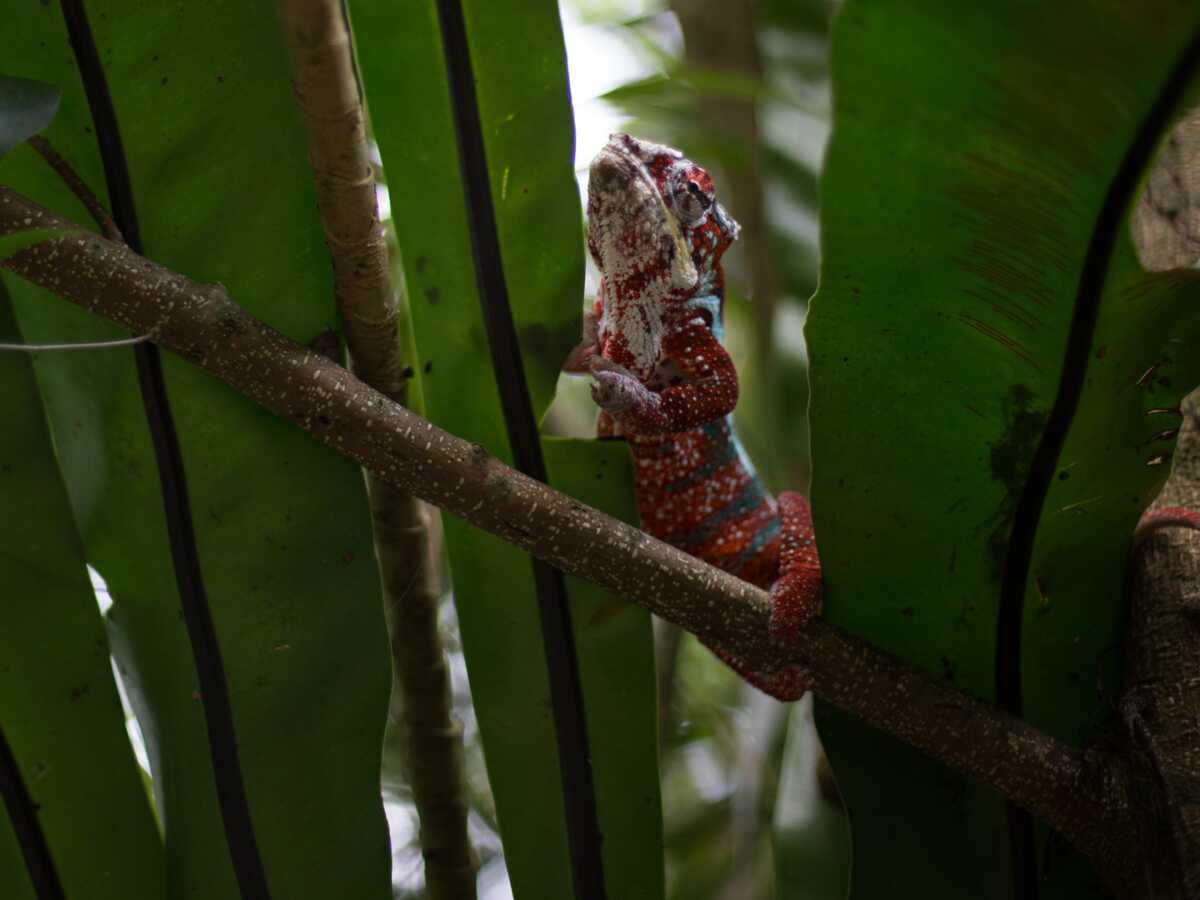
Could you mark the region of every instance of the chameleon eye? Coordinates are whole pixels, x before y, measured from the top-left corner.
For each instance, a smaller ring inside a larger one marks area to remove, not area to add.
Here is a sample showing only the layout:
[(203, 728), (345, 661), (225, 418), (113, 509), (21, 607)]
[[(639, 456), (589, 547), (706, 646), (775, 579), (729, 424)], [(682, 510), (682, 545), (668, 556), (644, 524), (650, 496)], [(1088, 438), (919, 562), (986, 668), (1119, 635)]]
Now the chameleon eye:
[(687, 226), (693, 226), (701, 222), (712, 201), (698, 184), (693, 181), (689, 180), (684, 185), (685, 189), (675, 193), (675, 205), (681, 221)]
[(686, 187), (689, 193), (696, 198), (704, 209), (708, 208), (712, 201), (710, 197), (706, 194), (701, 186), (694, 181), (688, 180)]

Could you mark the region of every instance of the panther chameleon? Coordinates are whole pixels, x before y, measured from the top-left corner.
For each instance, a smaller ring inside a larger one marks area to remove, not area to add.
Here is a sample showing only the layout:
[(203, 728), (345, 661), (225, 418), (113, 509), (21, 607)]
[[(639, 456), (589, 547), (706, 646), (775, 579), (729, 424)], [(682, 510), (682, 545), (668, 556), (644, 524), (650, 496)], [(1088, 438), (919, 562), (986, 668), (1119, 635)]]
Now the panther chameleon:
[[(602, 274), (597, 299), (584, 316), (584, 339), (567, 360), (565, 371), (593, 375), (593, 397), (600, 407), (599, 436), (624, 437), (633, 453), (637, 502), (643, 528), (656, 537), (771, 592), (771, 636), (787, 639), (821, 609), (821, 575), (807, 498), (787, 491), (776, 500), (767, 492), (737, 440), (731, 415), (738, 398), (738, 375), (722, 343), (724, 279), (720, 258), (738, 236), (739, 227), (718, 202), (708, 173), (672, 148), (616, 133), (591, 164), (588, 191), (588, 250)], [(797, 700), (809, 687), (803, 671), (792, 669), (764, 677), (718, 647), (711, 648), (755, 686), (782, 700)]]

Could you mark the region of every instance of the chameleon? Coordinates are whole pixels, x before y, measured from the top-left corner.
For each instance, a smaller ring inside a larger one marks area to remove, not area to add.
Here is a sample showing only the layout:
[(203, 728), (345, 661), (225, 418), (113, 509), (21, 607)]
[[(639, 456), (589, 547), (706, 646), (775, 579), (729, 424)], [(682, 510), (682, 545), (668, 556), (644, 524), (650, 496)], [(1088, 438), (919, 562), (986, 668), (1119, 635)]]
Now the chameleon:
[[(723, 344), (724, 253), (738, 237), (739, 226), (716, 199), (714, 184), (706, 171), (674, 148), (615, 133), (595, 158), (589, 168), (587, 246), (601, 274), (597, 297), (583, 315), (583, 338), (564, 364), (564, 371), (593, 376), (592, 395), (599, 408), (598, 436), (625, 439), (633, 455), (636, 500), (644, 531), (770, 592), (770, 633), (776, 639), (787, 640), (821, 609), (821, 574), (809, 503), (800, 492), (784, 492), (776, 499), (766, 490), (739, 443), (731, 417), (740, 393), (735, 365)], [(797, 700), (808, 688), (808, 677), (798, 668), (763, 676), (720, 648), (709, 646), (750, 683), (780, 700)]]

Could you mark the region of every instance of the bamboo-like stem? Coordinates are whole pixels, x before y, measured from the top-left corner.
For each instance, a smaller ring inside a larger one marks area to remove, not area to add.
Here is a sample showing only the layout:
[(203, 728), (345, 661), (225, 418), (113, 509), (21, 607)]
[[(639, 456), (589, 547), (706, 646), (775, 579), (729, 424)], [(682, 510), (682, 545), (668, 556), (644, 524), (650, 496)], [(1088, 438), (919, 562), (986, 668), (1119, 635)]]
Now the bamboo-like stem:
[(37, 229), (68, 233), (20, 251), (0, 263), (15, 274), (134, 331), (153, 331), (157, 341), (400, 489), (408, 491), (574, 575), (586, 578), (729, 651), (766, 676), (797, 668), (808, 672), (815, 694), (987, 786), (1047, 821), (1086, 854), (1116, 889), (1123, 886), (1131, 854), (1137, 854), (1124, 759), (1102, 749), (1077, 750), (822, 621), (810, 622), (791, 644), (773, 642), (768, 633), (768, 593), (499, 463), (484, 447), (457, 438), (377, 392), (328, 359), (293, 342), (236, 305), (221, 285), (198, 284), (97, 236), (86, 233), (6, 187), (0, 186), (0, 236)]
[[(758, 122), (758, 97), (725, 95), (700, 91), (696, 97), (699, 126), (707, 135), (723, 135), (742, 156), (722, 173), (721, 182), (725, 207), (735, 210), (743, 234), (730, 255), (741, 254), (745, 262), (753, 303), (750, 308), (754, 325), (754, 363), (763, 373), (770, 370), (773, 353), (773, 328), (779, 293), (766, 210), (762, 137)], [(759, 44), (759, 28), (762, 22), (759, 0), (731, 4), (722, 0), (671, 0), (669, 5), (678, 18), (684, 37), (684, 63), (698, 71), (741, 78), (748, 84), (761, 84), (764, 77)]]
[[(1129, 897), (1181, 900), (1200, 895), (1200, 736), (1200, 626), (1200, 594), (1200, 531), (1163, 527), (1154, 529), (1134, 552), (1130, 596), (1130, 620), (1127, 636), (1126, 694), (1122, 706), (1122, 718), (1133, 754), (1135, 783), (1139, 789), (1140, 844), (1147, 849), (1137, 888)], [(1194, 394), (1184, 402), (1185, 415), (1171, 476), (1154, 505), (1200, 509), (1200, 399)]]
[[(340, 0), (278, 0), (281, 25), (289, 53), (297, 102), (303, 117), (316, 188), (317, 204), (332, 262), (336, 303), (345, 331), (353, 373), (397, 403), (407, 402), (407, 383), (399, 345), (399, 306), (389, 278), (386, 237), (378, 216), (375, 181), (369, 159), (364, 116), (349, 33)], [(410, 784), (419, 818), (427, 897), (440, 900), (475, 897), (478, 860), (467, 831), (468, 804), (463, 763), (462, 728), (453, 715), (449, 670), (438, 627), (439, 570), (420, 500), (368, 470), (366, 476), (376, 552), (391, 637), (394, 694), (399, 694)]]
[[(1121, 709), (1139, 801), (1141, 843), (1146, 849), (1130, 898), (1192, 898), (1200, 895), (1200, 673), (1195, 661), (1200, 654), (1200, 534), (1163, 526), (1182, 522), (1174, 517), (1137, 529), (1131, 567), (1129, 624), (1126, 634), (1126, 692)], [(1178, 121), (1164, 142), (1131, 217), (1131, 235), (1141, 264), (1150, 273), (1193, 267), (1200, 255), (1200, 111), (1193, 108)], [(1200, 394), (1196, 391), (1181, 404), (1182, 424), (1171, 473), (1154, 506), (1200, 509)]]

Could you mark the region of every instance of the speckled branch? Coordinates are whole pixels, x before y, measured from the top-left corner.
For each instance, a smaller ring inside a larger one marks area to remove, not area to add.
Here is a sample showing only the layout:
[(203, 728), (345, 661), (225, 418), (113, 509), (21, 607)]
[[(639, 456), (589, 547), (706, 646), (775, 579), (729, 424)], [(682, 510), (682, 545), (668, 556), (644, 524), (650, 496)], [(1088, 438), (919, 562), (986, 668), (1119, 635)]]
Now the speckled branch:
[[(290, 57), (295, 95), (303, 118), (316, 189), (317, 204), (332, 262), (336, 305), (343, 324), (353, 373), (397, 403), (407, 403), (407, 385), (399, 342), (399, 305), (389, 277), (386, 237), (378, 216), (375, 181), (368, 154), (365, 123), (349, 35), (340, 0), (279, 0), (280, 22)], [(427, 896), (435, 900), (475, 897), (478, 858), (470, 842), (461, 725), (454, 719), (449, 669), (438, 626), (440, 572), (421, 500), (367, 470), (366, 481), (393, 658), (393, 708), (399, 707), (407, 774), (419, 820)]]
[[(728, 648), (764, 674), (799, 666), (809, 671), (817, 695), (999, 792), (1052, 824), (1108, 874), (1114, 870), (1109, 861), (1131, 844), (1124, 766), (1102, 752), (1076, 750), (819, 620), (805, 627), (793, 644), (780, 645), (768, 637), (768, 593), (500, 464), (484, 447), (452, 436), (359, 381), (349, 371), (293, 342), (234, 303), (222, 286), (196, 283), (97, 236), (77, 232), (32, 246), (0, 262), (14, 273), (134, 331), (152, 331), (156, 341), (385, 479), (574, 575), (586, 578), (703, 638)], [(0, 237), (19, 231), (49, 229), (71, 232), (76, 228), (6, 187), (0, 187)]]

